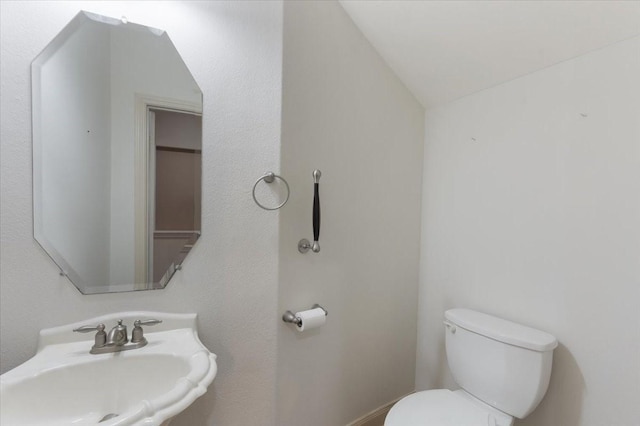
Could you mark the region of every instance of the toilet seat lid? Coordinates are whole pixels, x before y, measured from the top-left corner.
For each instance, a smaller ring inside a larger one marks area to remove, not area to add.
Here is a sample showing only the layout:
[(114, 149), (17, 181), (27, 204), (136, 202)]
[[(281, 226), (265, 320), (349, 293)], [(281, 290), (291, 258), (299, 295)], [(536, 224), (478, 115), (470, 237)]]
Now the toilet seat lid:
[(496, 426), (500, 424), (491, 412), (447, 389), (439, 389), (414, 393), (402, 399), (392, 407), (385, 420), (385, 426)]

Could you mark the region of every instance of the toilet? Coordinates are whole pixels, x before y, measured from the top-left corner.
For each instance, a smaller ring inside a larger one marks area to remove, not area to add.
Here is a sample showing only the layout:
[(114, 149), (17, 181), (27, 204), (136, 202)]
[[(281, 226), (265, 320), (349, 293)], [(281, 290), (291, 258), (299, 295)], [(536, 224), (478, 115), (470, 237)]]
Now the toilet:
[(553, 351), (558, 345), (556, 338), (547, 333), (486, 314), (467, 309), (452, 309), (445, 312), (445, 339), (447, 359), (452, 376), (461, 389), (454, 391), (440, 389), (417, 392), (402, 399), (393, 406), (386, 418), (384, 426), (512, 426), (515, 418), (524, 418), (536, 408), (546, 393), (551, 375)]

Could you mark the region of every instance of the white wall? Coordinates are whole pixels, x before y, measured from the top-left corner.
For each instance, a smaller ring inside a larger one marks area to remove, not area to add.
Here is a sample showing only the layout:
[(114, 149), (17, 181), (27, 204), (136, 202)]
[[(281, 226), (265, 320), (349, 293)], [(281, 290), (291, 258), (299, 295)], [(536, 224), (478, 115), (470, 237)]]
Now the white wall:
[(518, 425), (544, 426), (553, 425), (572, 426), (637, 425), (640, 414), (640, 326), (637, 315), (640, 296), (640, 54), (640, 38), (637, 37), (585, 55), (426, 112), (425, 162), (424, 166), (419, 324), (416, 383), (418, 389), (454, 385), (447, 370), (443, 341), (442, 312), (451, 307), (470, 307), (554, 333), (561, 345), (556, 350), (549, 392), (535, 413)]
[[(322, 328), (301, 334), (282, 322), (278, 325), (278, 387), (277, 426), (336, 426), (343, 425), (413, 390), (414, 380), (423, 132), (423, 109), (364, 38), (337, 2), (285, 2), (284, 11), (284, 61), (283, 76), (282, 173), (292, 186), (291, 198), (280, 215), (280, 262), (279, 312), (306, 309), (318, 302), (329, 311), (327, 322)], [(312, 238), (313, 170), (317, 168), (323, 173), (320, 183), (321, 212), (320, 253), (298, 254), (297, 245), (300, 238)]]
[(65, 34), (38, 57), (38, 63), (34, 65), (34, 93), (42, 113), (34, 118), (34, 128), (38, 129), (39, 153), (34, 160), (34, 166), (42, 172), (34, 183), (40, 219), (35, 227), (39, 240), (65, 271), (81, 286), (108, 286), (109, 280), (110, 179), (110, 126), (109, 91), (110, 85), (108, 57), (109, 50), (109, 31), (91, 21), (85, 22), (70, 35)]
[[(38, 330), (110, 312), (129, 310), (152, 310), (199, 313), (200, 336), (206, 346), (218, 355), (219, 374), (207, 393), (175, 420), (175, 425), (201, 426), (274, 425), (275, 408), (276, 332), (277, 322), (278, 213), (267, 213), (255, 206), (250, 193), (252, 183), (267, 169), (279, 170), (279, 153), (282, 64), (282, 2), (109, 2), (81, 1), (61, 2), (2, 2), (0, 6), (1, 79), (0, 120), (1, 237), (0, 276), (0, 371), (7, 371), (34, 355)], [(82, 296), (69, 281), (59, 276), (56, 267), (32, 237), (30, 62), (81, 8), (114, 17), (125, 15), (130, 21), (166, 29), (204, 93), (203, 142), (203, 233), (183, 267), (165, 290)]]

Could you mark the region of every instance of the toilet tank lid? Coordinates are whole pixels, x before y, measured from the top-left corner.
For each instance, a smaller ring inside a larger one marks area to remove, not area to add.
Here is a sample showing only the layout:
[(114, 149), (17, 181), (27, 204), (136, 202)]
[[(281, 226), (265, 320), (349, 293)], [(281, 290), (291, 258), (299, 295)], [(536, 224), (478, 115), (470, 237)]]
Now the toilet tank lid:
[(553, 350), (558, 344), (555, 337), (545, 332), (486, 314), (468, 309), (457, 308), (445, 311), (445, 318), (450, 322), (460, 327), (470, 331), (504, 343), (537, 351), (542, 352)]

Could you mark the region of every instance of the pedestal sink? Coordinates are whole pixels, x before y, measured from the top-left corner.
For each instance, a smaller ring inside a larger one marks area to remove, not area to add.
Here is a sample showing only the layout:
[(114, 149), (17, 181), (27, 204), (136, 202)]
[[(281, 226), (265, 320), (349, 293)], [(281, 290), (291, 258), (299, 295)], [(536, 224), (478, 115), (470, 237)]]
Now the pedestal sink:
[[(90, 319), (77, 323), (41, 330), (36, 355), (18, 367), (0, 376), (0, 424), (10, 426), (64, 426), (95, 425), (105, 426), (146, 425), (168, 425), (171, 419), (186, 408), (205, 392), (217, 373), (216, 357), (198, 339), (196, 327), (196, 314), (172, 314), (153, 312), (124, 312)], [(104, 323), (108, 327), (115, 325), (118, 319), (131, 326), (136, 319), (160, 319), (162, 323), (144, 330), (148, 345), (140, 348), (121, 352), (93, 355), (88, 352), (94, 343), (93, 334), (80, 335), (71, 331), (83, 325)]]

